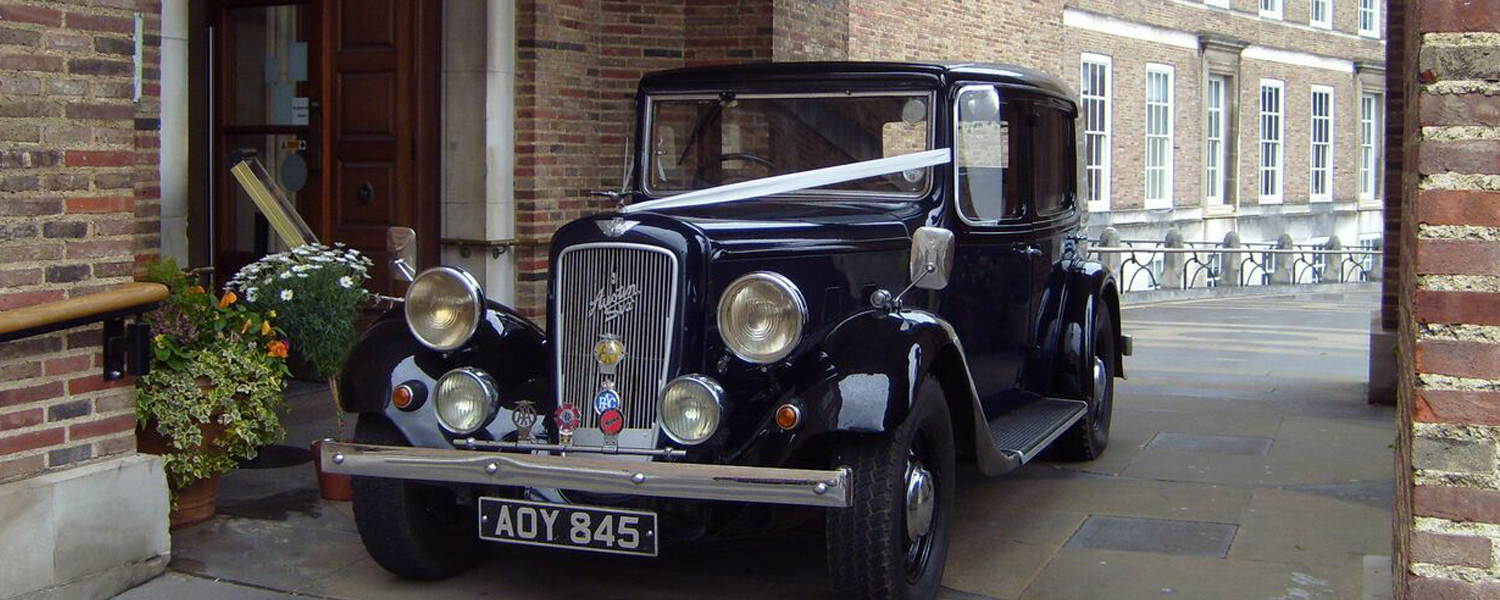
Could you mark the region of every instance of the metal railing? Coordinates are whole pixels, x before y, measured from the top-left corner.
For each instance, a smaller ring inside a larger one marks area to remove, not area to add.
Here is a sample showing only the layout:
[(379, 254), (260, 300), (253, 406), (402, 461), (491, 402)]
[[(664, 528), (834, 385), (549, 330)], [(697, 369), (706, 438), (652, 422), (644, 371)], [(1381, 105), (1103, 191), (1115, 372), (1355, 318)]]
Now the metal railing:
[(1283, 235), (1275, 242), (1240, 242), (1237, 233), (1232, 232), (1221, 242), (1183, 240), (1174, 229), (1161, 240), (1122, 239), (1112, 228), (1090, 243), (1089, 252), (1097, 256), (1111, 268), (1120, 282), (1123, 291), (1141, 291), (1285, 285), (1373, 281), (1379, 278), (1376, 262), (1383, 252), (1369, 242), (1358, 248), (1343, 248), (1335, 235), (1322, 243), (1295, 243), (1289, 235)]

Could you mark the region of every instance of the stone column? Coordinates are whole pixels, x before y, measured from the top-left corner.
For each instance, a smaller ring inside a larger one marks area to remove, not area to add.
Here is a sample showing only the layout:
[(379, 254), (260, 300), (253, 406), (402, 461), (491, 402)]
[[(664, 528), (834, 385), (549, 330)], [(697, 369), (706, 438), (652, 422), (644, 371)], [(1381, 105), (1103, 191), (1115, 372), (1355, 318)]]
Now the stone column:
[[(1118, 247), (1122, 244), (1119, 231), (1112, 227), (1106, 227), (1101, 234), (1098, 245), (1102, 247)], [(1122, 278), (1123, 274), (1120, 272), (1122, 260), (1122, 255), (1117, 253), (1099, 254), (1099, 258), (1106, 266), (1118, 278)], [(1120, 286), (1124, 286), (1125, 282), (1119, 281)]]
[[(1167, 290), (1176, 290), (1183, 289), (1185, 285), (1183, 267), (1185, 260), (1185, 255), (1178, 253), (1168, 253), (1163, 255), (1163, 270), (1158, 281), (1160, 289)], [(1164, 243), (1164, 248), (1184, 248), (1183, 238), (1180, 232), (1175, 228), (1168, 231)]]
[[(1296, 266), (1296, 255), (1290, 254), (1275, 254), (1273, 260), (1275, 264), (1275, 270), (1271, 275), (1271, 283), (1277, 285), (1289, 285), (1293, 283)], [(1295, 249), (1295, 243), (1290, 234), (1284, 233), (1277, 240), (1277, 249), (1286, 250)]]
[(1218, 281), (1218, 287), (1241, 287), (1241, 261), (1245, 258), (1244, 253), (1231, 251), (1231, 249), (1241, 248), (1242, 244), (1239, 234), (1233, 230), (1225, 235), (1222, 246), (1225, 251), (1221, 254), (1220, 263), (1221, 269)]
[(1500, 598), (1500, 569), (1493, 550), (1500, 545), (1500, 491), (1494, 484), (1496, 456), (1500, 451), (1500, 258), (1500, 110), (1500, 15), (1494, 3), (1469, 0), (1418, 0), (1406, 3), (1407, 61), (1400, 74), (1409, 101), (1402, 145), (1406, 155), (1402, 210), (1398, 411), (1396, 515), (1396, 597), (1423, 600), (1446, 598)]
[[(1322, 280), (1326, 283), (1339, 283), (1356, 276), (1352, 273), (1348, 274), (1348, 279), (1344, 271), (1344, 254), (1325, 254), (1323, 260), (1325, 265)], [(1334, 234), (1323, 246), (1322, 250), (1342, 250), (1341, 240)]]

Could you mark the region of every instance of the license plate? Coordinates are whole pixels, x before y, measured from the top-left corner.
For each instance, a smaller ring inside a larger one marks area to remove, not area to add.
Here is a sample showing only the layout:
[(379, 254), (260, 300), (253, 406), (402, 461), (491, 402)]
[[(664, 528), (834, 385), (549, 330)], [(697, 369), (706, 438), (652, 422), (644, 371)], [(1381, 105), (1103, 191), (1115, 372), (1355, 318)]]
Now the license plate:
[(479, 498), (479, 534), (482, 539), (499, 542), (565, 548), (590, 551), (649, 556), (658, 554), (657, 517), (654, 512), (604, 507), (569, 505), (484, 497)]

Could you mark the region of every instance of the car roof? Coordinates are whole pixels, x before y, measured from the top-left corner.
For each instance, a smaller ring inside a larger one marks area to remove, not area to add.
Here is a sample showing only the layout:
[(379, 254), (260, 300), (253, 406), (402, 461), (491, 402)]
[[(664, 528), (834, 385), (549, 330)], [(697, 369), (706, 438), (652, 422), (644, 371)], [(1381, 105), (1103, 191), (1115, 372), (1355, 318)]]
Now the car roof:
[(641, 89), (646, 92), (754, 87), (758, 84), (784, 84), (802, 81), (823, 84), (842, 81), (878, 81), (929, 87), (961, 81), (989, 81), (1015, 88), (1024, 88), (1070, 101), (1077, 97), (1070, 87), (1057, 78), (1037, 70), (1008, 64), (952, 61), (902, 62), (864, 61), (828, 61), (824, 62), (787, 62), (753, 63), (682, 68), (649, 73), (641, 80)]

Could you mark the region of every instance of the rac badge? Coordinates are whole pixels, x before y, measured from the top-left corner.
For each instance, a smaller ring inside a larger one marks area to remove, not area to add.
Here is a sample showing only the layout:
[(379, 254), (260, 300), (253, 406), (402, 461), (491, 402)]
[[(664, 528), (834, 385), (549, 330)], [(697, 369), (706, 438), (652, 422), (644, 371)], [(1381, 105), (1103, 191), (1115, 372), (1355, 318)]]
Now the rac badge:
[(511, 418), (517, 432), (517, 440), (520, 442), (526, 442), (531, 440), (532, 428), (538, 418), (533, 401), (518, 401), (512, 410)]
[(596, 414), (602, 415), (608, 411), (613, 410), (618, 410), (621, 405), (621, 399), (618, 393), (612, 389), (607, 388), (600, 391), (596, 396), (593, 403), (593, 408)]
[(588, 305), (588, 317), (592, 319), (597, 315), (602, 314), (604, 323), (613, 321), (634, 309), (641, 290), (638, 284), (634, 283), (623, 285), (619, 283), (618, 273), (611, 273), (609, 283), (598, 290)]

